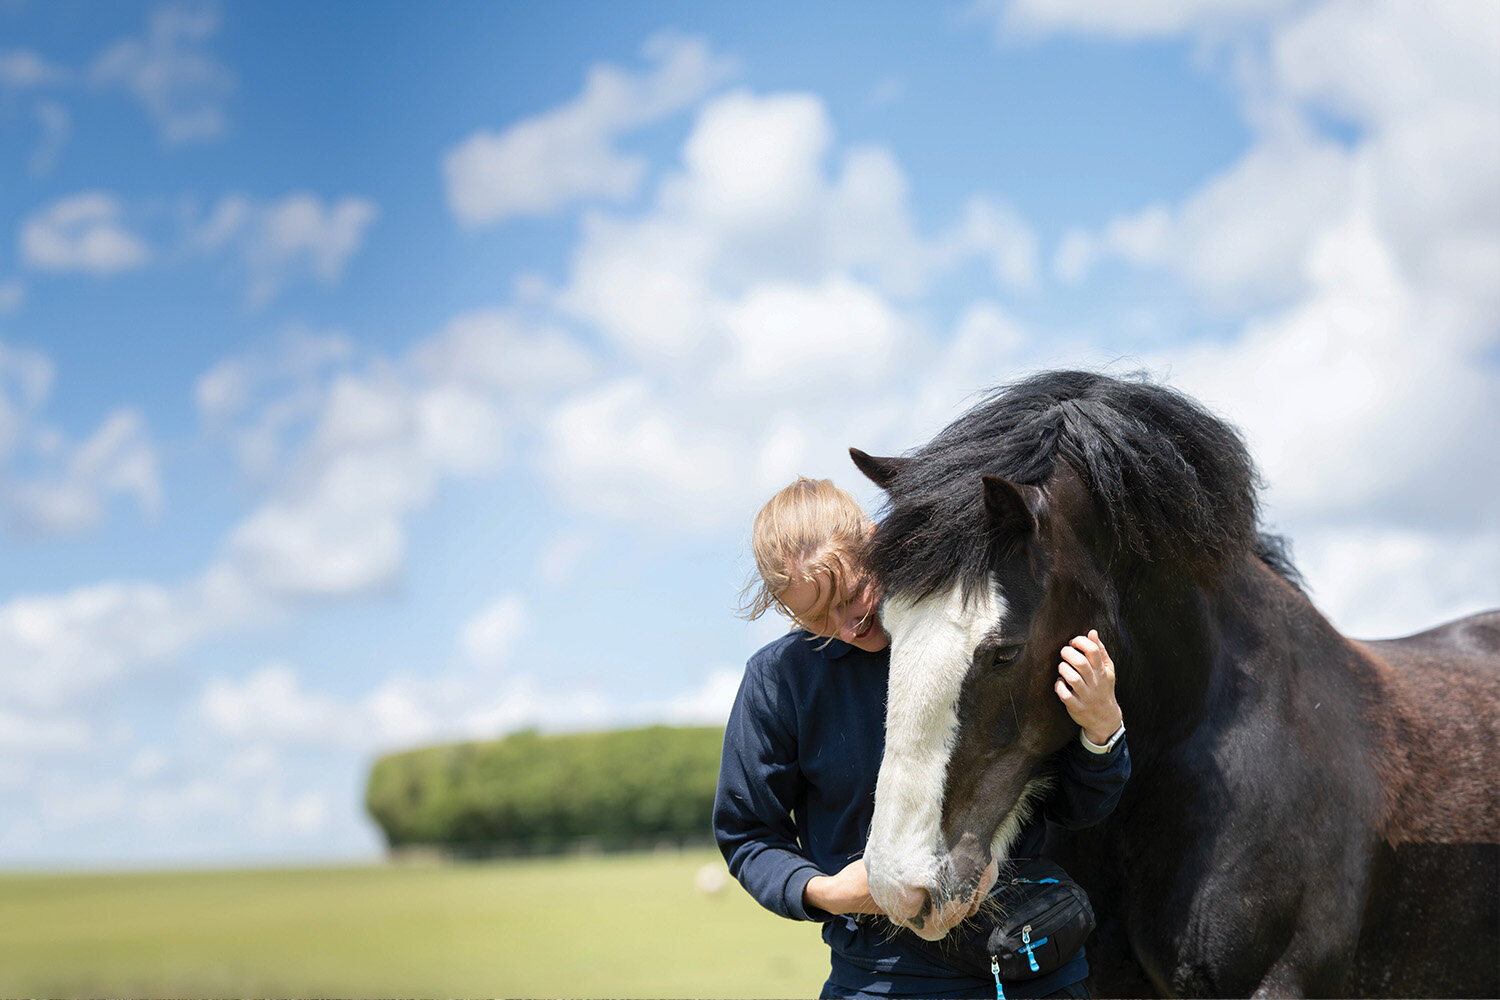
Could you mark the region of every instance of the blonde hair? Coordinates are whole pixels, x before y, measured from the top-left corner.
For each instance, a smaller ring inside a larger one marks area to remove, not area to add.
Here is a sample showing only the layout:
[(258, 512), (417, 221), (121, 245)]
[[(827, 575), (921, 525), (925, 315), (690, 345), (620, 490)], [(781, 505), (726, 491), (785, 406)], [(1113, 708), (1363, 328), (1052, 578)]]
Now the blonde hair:
[(796, 579), (814, 579), (826, 574), (831, 582), (830, 595), (842, 589), (852, 589), (864, 575), (857, 552), (867, 536), (871, 521), (853, 496), (829, 481), (800, 477), (777, 493), (761, 508), (754, 522), (751, 543), (758, 573), (743, 588), (739, 614), (746, 619), (757, 619), (773, 606), (797, 624), (797, 618), (782, 604), (780, 597)]

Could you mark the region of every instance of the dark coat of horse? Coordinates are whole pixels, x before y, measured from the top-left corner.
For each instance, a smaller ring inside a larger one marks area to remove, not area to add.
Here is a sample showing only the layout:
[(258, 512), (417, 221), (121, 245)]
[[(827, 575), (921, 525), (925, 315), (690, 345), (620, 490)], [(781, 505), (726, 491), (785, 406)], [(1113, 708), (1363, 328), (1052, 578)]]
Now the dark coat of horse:
[[(1340, 635), (1304, 594), (1283, 542), (1258, 528), (1257, 476), (1239, 434), (1191, 400), (1163, 386), (1081, 372), (1046, 373), (997, 392), (905, 458), (875, 458), (851, 449), (857, 465), (888, 493), (889, 505), (866, 555), (883, 588), (893, 646), (887, 744), (867, 860), (875, 899), (894, 910), (917, 889), (931, 898), (923, 914), (971, 897), (993, 857), (1005, 861), (1006, 835), (1038, 790), (1048, 759), (1077, 733), (1052, 690), (1060, 649), (1075, 633), (1097, 626), (1115, 661), (1134, 772), (1112, 817), (1089, 831), (1050, 830), (1048, 849), (1091, 894), (1100, 925), (1088, 946), (1096, 995), (1500, 996), (1500, 611), (1481, 614), (1402, 639), (1357, 642)], [(935, 749), (947, 766), (914, 780), (933, 801), (922, 806), (894, 772)], [(934, 699), (934, 705), (901, 716), (950, 720), (946, 730), (899, 721), (905, 698)], [(952, 694), (931, 694), (928, 675), (947, 669)]]

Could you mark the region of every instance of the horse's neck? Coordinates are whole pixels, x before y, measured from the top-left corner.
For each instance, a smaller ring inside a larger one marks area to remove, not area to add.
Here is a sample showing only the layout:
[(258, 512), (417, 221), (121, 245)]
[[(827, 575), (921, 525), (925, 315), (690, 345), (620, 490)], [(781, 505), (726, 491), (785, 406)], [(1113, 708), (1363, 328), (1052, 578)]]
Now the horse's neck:
[(1347, 653), (1347, 643), (1296, 589), (1256, 559), (1248, 559), (1210, 588), (1188, 577), (1145, 571), (1130, 579), (1119, 589), (1121, 629), (1128, 656), (1119, 681), (1121, 702), (1159, 740), (1172, 743), (1185, 737), (1223, 705), (1226, 694), (1253, 674), (1259, 686), (1296, 683), (1295, 671), (1274, 677), (1263, 676), (1265, 662), (1285, 660), (1285, 650), (1302, 642)]
[(1188, 580), (1159, 579), (1145, 573), (1129, 575), (1119, 588), (1121, 655), (1117, 656), (1119, 699), (1127, 718), (1127, 727), (1165, 739), (1180, 738), (1203, 714), (1219, 639), (1207, 596), (1200, 587)]

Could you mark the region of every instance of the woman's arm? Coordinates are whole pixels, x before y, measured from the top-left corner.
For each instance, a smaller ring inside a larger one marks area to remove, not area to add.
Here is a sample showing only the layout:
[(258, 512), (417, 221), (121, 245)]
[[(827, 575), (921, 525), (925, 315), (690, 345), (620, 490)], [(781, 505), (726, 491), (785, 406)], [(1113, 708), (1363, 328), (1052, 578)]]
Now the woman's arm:
[(874, 914), (883, 912), (874, 902), (869, 890), (868, 872), (863, 858), (857, 858), (834, 876), (818, 875), (809, 880), (804, 889), (804, 902), (830, 914), (867, 913)]
[(1062, 751), (1056, 791), (1049, 797), (1043, 812), (1046, 818), (1074, 830), (1098, 824), (1112, 812), (1129, 777), (1131, 767), (1122, 714), (1114, 695), (1115, 681), (1114, 664), (1096, 630), (1091, 630), (1087, 636), (1077, 636), (1062, 650), (1055, 690), (1088, 743), (1075, 739)]
[(803, 893), (811, 880), (824, 874), (800, 851), (793, 814), (801, 782), (793, 709), (787, 689), (775, 681), (774, 662), (752, 659), (743, 679), (727, 725), (713, 820), (716, 840), (732, 874), (760, 904), (775, 913), (793, 919), (827, 919), (822, 912), (809, 912)]

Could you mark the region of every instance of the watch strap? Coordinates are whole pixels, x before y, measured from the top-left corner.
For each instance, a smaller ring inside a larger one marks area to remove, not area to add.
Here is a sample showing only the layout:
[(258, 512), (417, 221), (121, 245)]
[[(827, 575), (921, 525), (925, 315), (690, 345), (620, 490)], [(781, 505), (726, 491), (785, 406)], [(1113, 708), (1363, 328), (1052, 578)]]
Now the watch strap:
[(1096, 744), (1089, 740), (1080, 726), (1080, 739), (1085, 749), (1094, 754), (1101, 755), (1109, 753), (1125, 734), (1125, 726), (1123, 720), (1118, 728), (1103, 745)]

